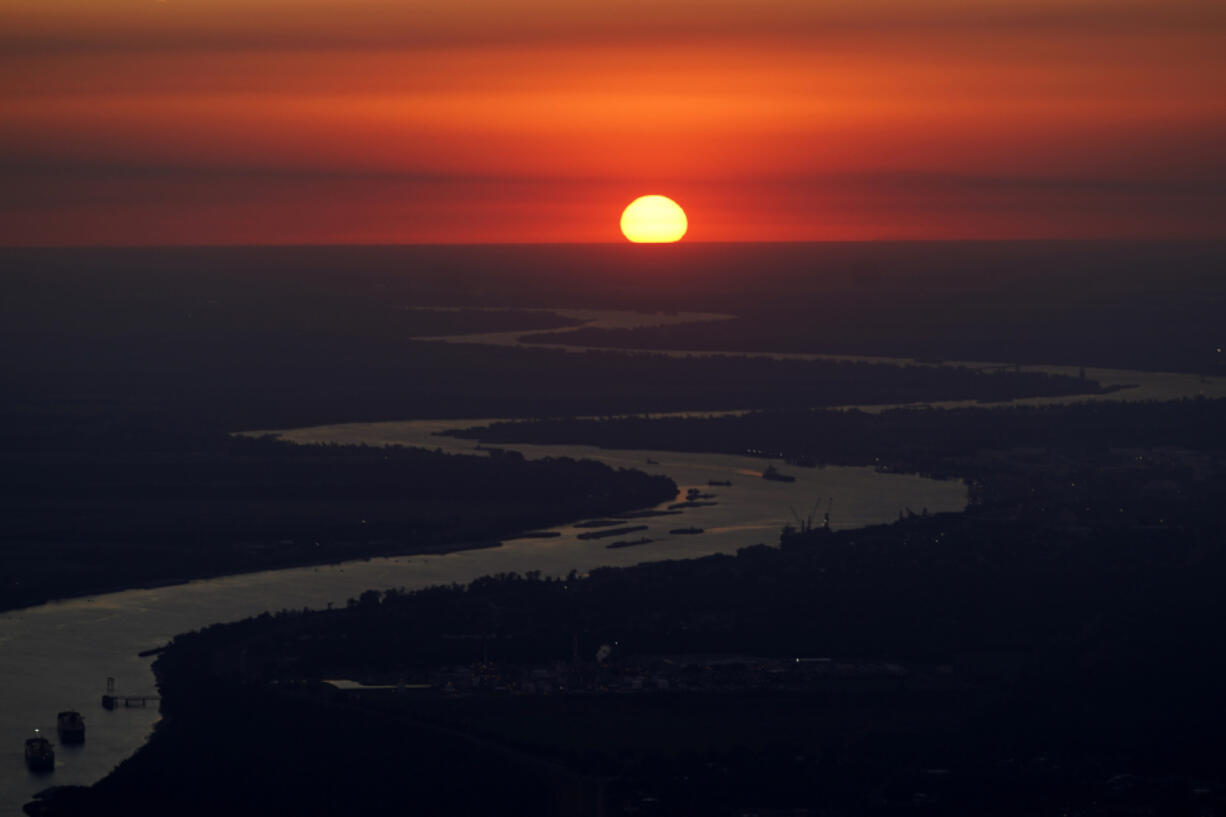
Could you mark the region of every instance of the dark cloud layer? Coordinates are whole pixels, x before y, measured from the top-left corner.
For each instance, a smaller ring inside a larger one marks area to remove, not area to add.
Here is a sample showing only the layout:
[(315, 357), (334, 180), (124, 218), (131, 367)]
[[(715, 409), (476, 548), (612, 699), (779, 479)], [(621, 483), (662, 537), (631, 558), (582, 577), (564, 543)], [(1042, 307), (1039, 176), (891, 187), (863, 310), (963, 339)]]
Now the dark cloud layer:
[(35, 16), (0, 10), (0, 52), (10, 56), (121, 52), (235, 51), (465, 48), (597, 45), (664, 45), (727, 40), (746, 41), (814, 42), (906, 37), (927, 38), (1045, 36), (1076, 37), (1157, 36), (1166, 33), (1194, 33), (1226, 29), (1226, 4), (1201, 0), (1129, 2), (986, 2), (982, 3), (876, 2), (845, 4), (794, 2), (729, 3), (718, 5), (615, 3), (595, 11), (587, 3), (490, 4), (423, 12), (421, 4), (346, 3), (298, 7), (257, 2), (221, 15), (208, 5), (147, 4), (157, 11), (143, 17), (41, 12)]

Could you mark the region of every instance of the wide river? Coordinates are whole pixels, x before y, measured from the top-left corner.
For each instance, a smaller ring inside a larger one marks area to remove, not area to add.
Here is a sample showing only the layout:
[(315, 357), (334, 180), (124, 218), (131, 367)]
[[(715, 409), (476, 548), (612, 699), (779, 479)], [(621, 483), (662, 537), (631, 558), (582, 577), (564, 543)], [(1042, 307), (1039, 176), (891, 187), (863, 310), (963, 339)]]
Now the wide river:
[[(775, 543), (779, 528), (797, 515), (830, 509), (834, 528), (851, 528), (895, 520), (901, 510), (954, 511), (965, 507), (966, 489), (962, 483), (839, 467), (813, 469), (781, 467), (797, 479), (793, 484), (761, 480), (763, 460), (746, 457), (649, 451), (606, 451), (588, 446), (508, 446), (530, 457), (561, 456), (595, 459), (616, 467), (632, 467), (672, 477), (684, 493), (691, 487), (716, 495), (710, 505), (626, 524), (647, 524), (647, 530), (603, 540), (578, 540), (579, 527), (562, 526), (558, 538), (512, 540), (497, 548), (424, 556), (365, 560), (336, 565), (278, 570), (65, 600), (0, 614), (0, 817), (20, 814), (20, 806), (47, 786), (94, 783), (143, 744), (158, 718), (156, 706), (105, 711), (99, 702), (108, 677), (114, 677), (119, 694), (154, 694), (151, 660), (137, 653), (163, 644), (178, 633), (271, 610), (340, 605), (368, 588), (421, 587), (437, 583), (463, 582), (491, 572), (540, 570), (554, 576), (601, 566), (728, 552), (757, 542)], [(390, 442), (471, 453), (473, 441), (434, 436), (438, 430), (487, 422), (434, 420), (326, 426), (280, 432), (293, 441)], [(1104, 399), (1167, 399), (1198, 394), (1226, 397), (1226, 378), (1095, 369), (1090, 375), (1109, 385), (1135, 384)], [(57, 745), (57, 767), (52, 774), (34, 774), (25, 769), (22, 742), (38, 727), (54, 740), (55, 713), (69, 707), (85, 713), (88, 741), (79, 747)], [(629, 326), (712, 317), (560, 311), (602, 326)], [(517, 332), (491, 336), (463, 336), (449, 341), (517, 344)], [(610, 540), (646, 536), (654, 541), (640, 546), (608, 550)], [(692, 526), (705, 529), (701, 535), (673, 535), (669, 530)]]

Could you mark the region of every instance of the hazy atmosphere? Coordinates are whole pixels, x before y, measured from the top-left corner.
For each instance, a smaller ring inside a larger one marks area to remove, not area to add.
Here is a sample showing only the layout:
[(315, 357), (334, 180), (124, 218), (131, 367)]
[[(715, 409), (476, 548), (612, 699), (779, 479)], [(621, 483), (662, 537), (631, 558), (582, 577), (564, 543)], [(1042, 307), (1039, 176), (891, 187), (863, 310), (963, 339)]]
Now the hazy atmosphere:
[(929, 815), (1226, 817), (1226, 594), (1226, 152), (1226, 9), (1208, 1), (661, 2), (0, 0), (0, 768), (0, 817), (136, 817), (244, 815), (522, 815), (536, 817), (898, 817)]
[(0, 110), (4, 184), (0, 241), (22, 244), (197, 244), (471, 242), (598, 242), (618, 239), (609, 210), (641, 193), (666, 192), (685, 203), (698, 241), (794, 241), (886, 239), (1204, 237), (1219, 235), (1226, 216), (1224, 182), (1226, 11), (1213, 0), (990, 0), (717, 3), (413, 2), (6, 0), (0, 4)]

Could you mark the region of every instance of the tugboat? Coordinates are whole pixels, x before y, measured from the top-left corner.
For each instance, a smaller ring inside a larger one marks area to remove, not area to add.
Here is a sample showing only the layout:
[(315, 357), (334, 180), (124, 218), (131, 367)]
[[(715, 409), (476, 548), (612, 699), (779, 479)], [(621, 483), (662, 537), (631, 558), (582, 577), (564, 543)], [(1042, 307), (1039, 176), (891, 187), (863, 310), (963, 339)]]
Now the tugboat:
[(762, 478), (768, 480), (784, 482), (795, 482), (795, 477), (790, 475), (784, 474), (780, 472), (772, 466), (768, 466), (762, 474)]
[(65, 744), (76, 743), (83, 743), (85, 739), (85, 724), (82, 715), (76, 711), (69, 710), (58, 713), (57, 720), (57, 728), (61, 742)]
[(55, 760), (55, 754), (51, 743), (35, 730), (36, 734), (25, 741), (25, 758), (27, 765), (31, 771), (42, 772), (48, 772), (54, 770)]

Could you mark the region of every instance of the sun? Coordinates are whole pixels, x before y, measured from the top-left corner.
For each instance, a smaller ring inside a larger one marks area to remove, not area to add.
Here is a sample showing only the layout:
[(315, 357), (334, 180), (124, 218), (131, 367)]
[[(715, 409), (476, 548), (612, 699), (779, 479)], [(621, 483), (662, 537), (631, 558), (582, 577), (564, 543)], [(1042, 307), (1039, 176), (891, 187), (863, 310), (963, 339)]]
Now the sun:
[(673, 199), (660, 195), (644, 195), (631, 202), (622, 213), (620, 223), (621, 231), (629, 241), (636, 243), (667, 243), (679, 241), (688, 230), (688, 221), (684, 211)]

